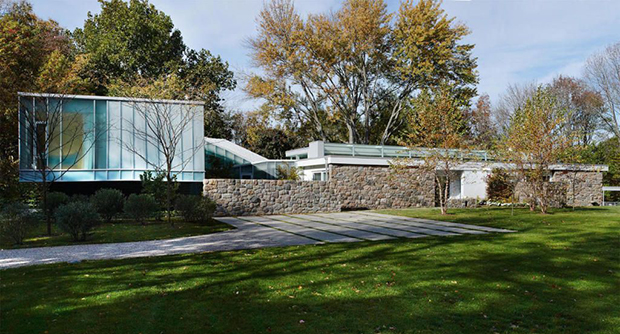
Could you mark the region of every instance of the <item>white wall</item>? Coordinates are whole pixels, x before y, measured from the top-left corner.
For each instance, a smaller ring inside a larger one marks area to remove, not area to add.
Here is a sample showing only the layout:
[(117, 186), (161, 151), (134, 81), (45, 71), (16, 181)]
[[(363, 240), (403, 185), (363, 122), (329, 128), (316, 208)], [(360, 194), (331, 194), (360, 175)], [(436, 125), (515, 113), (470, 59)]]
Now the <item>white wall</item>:
[(461, 178), (461, 186), (462, 198), (473, 198), (486, 199), (486, 176), (491, 172), (484, 170), (478, 170), (476, 171), (463, 171)]

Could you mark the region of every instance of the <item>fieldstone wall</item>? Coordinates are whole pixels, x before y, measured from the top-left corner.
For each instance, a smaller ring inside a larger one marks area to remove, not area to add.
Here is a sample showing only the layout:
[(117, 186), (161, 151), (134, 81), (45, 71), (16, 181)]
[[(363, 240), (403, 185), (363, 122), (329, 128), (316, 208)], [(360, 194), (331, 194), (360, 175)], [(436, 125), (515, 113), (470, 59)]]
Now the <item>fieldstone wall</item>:
[(209, 197), (217, 203), (216, 215), (254, 215), (296, 213), (305, 213), (339, 211), (343, 209), (366, 208), (371, 209), (434, 206), (434, 181), (431, 174), (418, 168), (412, 168), (396, 173), (388, 167), (330, 166), (331, 181), (248, 180), (230, 179), (204, 179), (204, 195)]
[[(583, 172), (561, 171), (555, 171), (551, 179), (550, 202), (551, 207), (574, 206), (585, 206), (600, 205), (602, 202), (602, 187), (603, 175), (599, 172)], [(521, 202), (528, 202), (529, 192), (525, 183), (519, 182), (515, 190), (517, 199)]]
[(579, 172), (563, 171), (561, 172), (555, 172), (551, 180), (554, 182), (565, 184), (566, 196), (566, 204), (570, 206), (588, 206), (596, 204), (600, 205), (603, 200), (602, 190), (603, 178), (603, 174), (599, 172)]

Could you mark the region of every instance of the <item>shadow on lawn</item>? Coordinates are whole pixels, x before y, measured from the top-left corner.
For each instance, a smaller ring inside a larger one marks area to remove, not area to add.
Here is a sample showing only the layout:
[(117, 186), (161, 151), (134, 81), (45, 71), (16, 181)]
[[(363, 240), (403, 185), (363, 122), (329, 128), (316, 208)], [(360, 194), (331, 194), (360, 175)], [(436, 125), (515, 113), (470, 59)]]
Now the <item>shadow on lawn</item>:
[(540, 233), (541, 237), (523, 238), (524, 230), (516, 234), (499, 234), (296, 247), (138, 259), (43, 266), (7, 271), (2, 274), (2, 332), (19, 333), (48, 332), (71, 333), (159, 332), (170, 333), (292, 332), (315, 333), (389, 333), (412, 332), (430, 333), (489, 332), (563, 332), (614, 331), (609, 320), (617, 313), (618, 254), (609, 246), (619, 244), (613, 231), (588, 231), (569, 225), (564, 229), (546, 230), (544, 225), (528, 227)]

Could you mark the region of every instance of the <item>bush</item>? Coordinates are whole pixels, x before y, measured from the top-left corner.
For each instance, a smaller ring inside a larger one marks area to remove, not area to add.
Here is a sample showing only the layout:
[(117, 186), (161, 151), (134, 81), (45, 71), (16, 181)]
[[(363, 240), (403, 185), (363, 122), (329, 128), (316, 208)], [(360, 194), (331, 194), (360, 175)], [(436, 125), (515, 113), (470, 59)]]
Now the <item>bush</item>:
[(57, 224), (61, 230), (71, 235), (74, 241), (81, 241), (85, 240), (89, 231), (96, 225), (98, 218), (97, 213), (89, 202), (77, 201), (69, 203), (58, 208), (55, 215)]
[(486, 179), (487, 185), (486, 191), (488, 200), (498, 202), (510, 202), (513, 195), (516, 183), (513, 176), (505, 170), (497, 168), (492, 170), (491, 174), (488, 175)]
[(0, 219), (1, 219), (0, 231), (3, 238), (9, 239), (17, 245), (21, 245), (28, 233), (35, 225), (37, 221), (37, 217), (29, 208), (26, 204), (16, 202), (7, 204), (2, 211)]
[(278, 165), (276, 168), (276, 178), (279, 180), (289, 180), (296, 181), (301, 180), (302, 172), (302, 168), (286, 165)]
[(131, 194), (126, 202), (124, 210), (127, 215), (136, 221), (144, 225), (146, 220), (147, 219), (153, 217), (157, 212), (159, 208), (158, 204), (152, 196), (147, 194)]
[[(60, 192), (51, 192), (47, 194), (47, 212), (44, 213), (49, 217), (53, 217), (57, 209), (61, 206), (69, 203), (69, 196), (64, 193)], [(40, 203), (40, 208), (43, 209), (43, 202)]]
[(102, 218), (106, 220), (109, 223), (115, 215), (122, 212), (124, 203), (124, 197), (121, 191), (114, 189), (99, 189), (91, 198), (91, 202), (94, 208)]
[(72, 202), (89, 202), (89, 198), (87, 195), (83, 194), (75, 194), (71, 196), (69, 201)]
[(187, 195), (183, 196), (179, 196), (177, 200), (175, 208), (182, 216), (186, 221), (197, 222), (206, 222), (212, 217), (216, 207), (216, 203), (207, 197), (205, 197), (194, 195)]

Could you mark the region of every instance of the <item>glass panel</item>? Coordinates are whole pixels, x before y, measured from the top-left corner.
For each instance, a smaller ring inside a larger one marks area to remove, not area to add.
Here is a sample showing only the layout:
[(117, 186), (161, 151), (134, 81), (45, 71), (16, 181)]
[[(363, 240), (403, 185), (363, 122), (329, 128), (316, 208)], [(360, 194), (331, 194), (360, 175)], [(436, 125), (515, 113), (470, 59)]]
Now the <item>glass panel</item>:
[(28, 169), (32, 168), (32, 156), (33, 140), (30, 128), (31, 129), (33, 125), (32, 112), (32, 98), (28, 97), (20, 97), (20, 111), (19, 115), (20, 129), (20, 169)]
[(134, 119), (134, 112), (132, 104), (128, 103), (121, 103), (122, 126), (122, 133), (121, 156), (122, 154), (121, 163), (121, 168), (134, 168), (134, 154), (131, 150), (133, 149), (134, 145), (133, 125)]
[(62, 105), (58, 99), (49, 99), (48, 103), (49, 109), (48, 123), (49, 141), (48, 166), (52, 169), (59, 169), (61, 162), (61, 123), (61, 115)]
[(145, 135), (146, 127), (146, 122), (144, 117), (144, 113), (139, 110), (143, 110), (145, 104), (140, 104), (135, 106), (134, 117), (134, 132), (133, 130), (134, 145), (133, 147), (136, 152), (134, 154), (135, 164), (134, 168), (139, 169), (146, 169), (146, 163), (145, 158), (147, 158), (148, 160), (146, 142), (151, 139)]
[(95, 135), (95, 169), (105, 169), (107, 166), (107, 125), (108, 125), (107, 118), (107, 110), (106, 101), (96, 100), (95, 115), (96, 128)]
[(92, 100), (68, 100), (63, 102), (62, 127), (62, 169), (92, 169), (93, 165), (94, 128), (93, 105)]
[(108, 141), (109, 148), (108, 155), (108, 168), (120, 168), (121, 145), (120, 141), (121, 137), (120, 128), (121, 123), (120, 106), (120, 102), (116, 101), (108, 101), (109, 124), (109, 128), (108, 132), (109, 136)]

